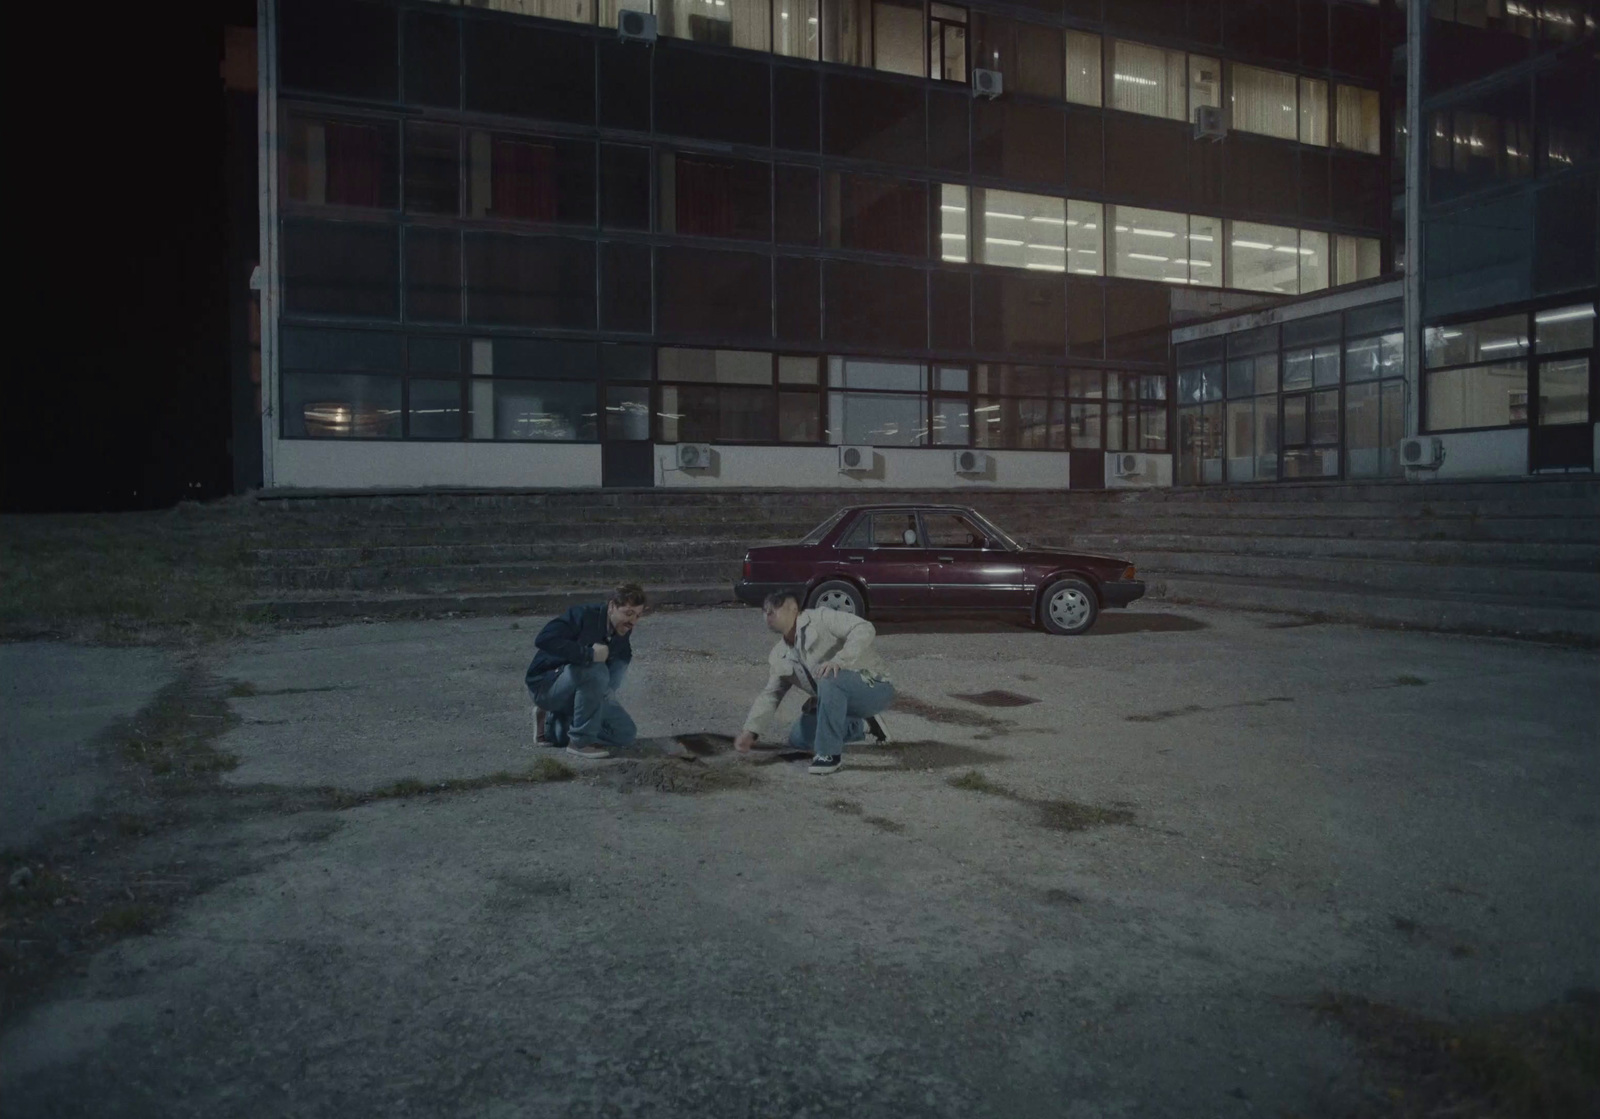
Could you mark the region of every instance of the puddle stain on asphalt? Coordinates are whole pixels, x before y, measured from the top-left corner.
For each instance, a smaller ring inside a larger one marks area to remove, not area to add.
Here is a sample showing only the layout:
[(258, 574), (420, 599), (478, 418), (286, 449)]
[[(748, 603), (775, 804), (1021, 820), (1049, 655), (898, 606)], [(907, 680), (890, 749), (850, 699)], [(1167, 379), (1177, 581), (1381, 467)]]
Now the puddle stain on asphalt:
[(1063, 799), (1040, 799), (1027, 797), (992, 781), (976, 769), (969, 769), (966, 773), (946, 780), (952, 787), (994, 796), (1034, 808), (1035, 824), (1048, 830), (1075, 832), (1098, 826), (1133, 825), (1135, 813), (1124, 807), (1094, 805)]
[(885, 817), (873, 815), (865, 815), (863, 807), (857, 802), (841, 799), (829, 801), (827, 808), (840, 814), (860, 818), (862, 822), (878, 830), (892, 834), (899, 834), (906, 831), (906, 825)]
[(990, 690), (984, 692), (968, 694), (949, 694), (951, 698), (986, 707), (1020, 707), (1042, 702), (1036, 698), (1004, 690)]
[(1294, 697), (1282, 696), (1273, 696), (1262, 699), (1207, 706), (1195, 704), (1150, 713), (1136, 714), (1124, 716), (1125, 721), (1140, 723), (1152, 723), (1194, 714), (1214, 712), (1233, 709), (1263, 707), (1275, 704), (1295, 702)]
[(1012, 721), (998, 718), (988, 714), (960, 708), (935, 704), (911, 695), (899, 694), (889, 710), (891, 714), (898, 712), (913, 715), (932, 722), (996, 731), (1009, 730), (1015, 725)]

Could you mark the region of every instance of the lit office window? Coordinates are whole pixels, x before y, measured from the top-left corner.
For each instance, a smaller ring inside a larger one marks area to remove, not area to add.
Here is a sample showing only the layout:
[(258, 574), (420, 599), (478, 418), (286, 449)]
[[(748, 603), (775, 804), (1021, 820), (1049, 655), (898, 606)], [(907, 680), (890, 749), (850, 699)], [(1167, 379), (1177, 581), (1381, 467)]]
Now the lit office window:
[(1066, 247), (1065, 242), (1066, 218), (1064, 200), (1017, 192), (985, 189), (973, 191), (975, 215), (974, 231), (982, 263), (1023, 269), (1065, 272)]
[(1300, 95), (1299, 108), (1299, 140), (1303, 143), (1324, 147), (1328, 145), (1328, 114), (1327, 83), (1321, 80), (1302, 77), (1299, 82)]
[(1119, 205), (1107, 206), (1107, 254), (1111, 274), (1120, 277), (1187, 284), (1189, 279), (1188, 240), (1188, 215)]
[(1426, 405), (1425, 430), (1436, 431), (1526, 425), (1528, 384), (1528, 315), (1520, 314), (1472, 322), (1429, 327), (1424, 330), (1425, 398)]
[(1228, 224), (1228, 286), (1239, 289), (1294, 294), (1298, 291), (1300, 258), (1298, 229), (1231, 220)]
[(1237, 64), (1231, 64), (1231, 127), (1236, 130), (1293, 140), (1299, 136), (1296, 82), (1294, 75)]
[(815, 60), (820, 57), (820, 24), (821, 0), (774, 0), (773, 50), (780, 55)]
[(1336, 144), (1340, 147), (1375, 154), (1380, 151), (1380, 121), (1379, 96), (1376, 91), (1340, 84), (1337, 89)]
[(1104, 273), (1103, 238), (1103, 207), (1101, 203), (1068, 200), (1066, 218), (1068, 268), (1073, 274), (1100, 275)]
[(1323, 290), (1329, 286), (1329, 235), (1324, 232), (1301, 230), (1299, 250), (1300, 256), (1300, 292), (1305, 293)]
[(1099, 106), (1102, 102), (1101, 36), (1089, 33), (1070, 30), (1065, 32), (1065, 67), (1066, 73), (1065, 96), (1067, 101), (1084, 105)]
[(1189, 78), (1188, 116), (1192, 119), (1196, 108), (1200, 106), (1221, 107), (1221, 63), (1218, 59), (1194, 55), (1190, 55), (1188, 60)]
[(967, 9), (934, 2), (930, 8), (929, 23), (930, 45), (930, 76), (936, 80), (964, 83), (968, 80), (967, 54), (968, 50)]
[(1223, 227), (1222, 219), (1192, 214), (1189, 219), (1187, 264), (1190, 283), (1214, 287), (1222, 287), (1224, 282), (1222, 261)]
[(770, 48), (770, 0), (674, 0), (669, 4), (661, 4), (657, 12), (661, 34), (700, 42), (765, 51)]
[(969, 259), (968, 236), (968, 190), (965, 186), (941, 183), (940, 198), (940, 255), (943, 260), (966, 263)]
[(929, 436), (925, 405), (929, 370), (922, 364), (849, 359), (833, 357), (828, 359), (829, 387), (827, 442), (835, 444), (865, 444), (881, 446), (925, 446)]
[(1109, 65), (1105, 77), (1106, 105), (1114, 109), (1180, 120), (1186, 119), (1187, 57), (1182, 51), (1171, 51), (1122, 40), (1112, 40), (1109, 46)]
[[(594, 22), (594, 7), (589, 0), (475, 0), (474, 6), (499, 11), (563, 21), (589, 24)], [(642, 5), (648, 7), (648, 0)], [(614, 26), (614, 19), (609, 26)]]
[(876, 69), (915, 76), (925, 76), (927, 63), (926, 28), (921, 3), (908, 4), (877, 0), (873, 6), (873, 64)]
[(1377, 239), (1342, 235), (1333, 235), (1333, 282), (1341, 285), (1377, 277), (1381, 272), (1381, 245)]

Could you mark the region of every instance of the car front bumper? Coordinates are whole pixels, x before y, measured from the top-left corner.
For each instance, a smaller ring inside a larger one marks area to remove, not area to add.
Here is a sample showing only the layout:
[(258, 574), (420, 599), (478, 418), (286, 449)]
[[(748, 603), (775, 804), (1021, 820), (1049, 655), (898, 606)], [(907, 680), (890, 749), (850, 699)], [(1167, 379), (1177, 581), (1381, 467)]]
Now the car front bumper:
[(778, 582), (758, 582), (747, 580), (742, 580), (734, 585), (735, 596), (742, 603), (754, 606), (761, 606), (768, 594), (783, 590), (790, 590), (803, 599), (803, 588), (792, 583)]
[(1106, 607), (1125, 607), (1145, 594), (1145, 583), (1140, 580), (1119, 580), (1101, 584), (1101, 593)]

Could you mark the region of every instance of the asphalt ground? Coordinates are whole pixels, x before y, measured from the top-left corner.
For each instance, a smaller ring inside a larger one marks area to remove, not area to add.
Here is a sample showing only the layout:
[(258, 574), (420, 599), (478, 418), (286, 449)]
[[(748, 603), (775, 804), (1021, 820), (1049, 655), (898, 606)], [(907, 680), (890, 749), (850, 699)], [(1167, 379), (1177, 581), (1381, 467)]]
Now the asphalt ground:
[[(85, 776), (84, 756), (112, 757), (132, 723), (120, 708), (84, 709), (69, 733), (47, 729), (72, 696), (141, 696), (182, 676), (219, 724), (209, 747), (239, 763), (192, 796), (206, 811), (164, 810), (169, 824), (117, 846), (119, 866), (177, 882), (148, 923), (76, 953), (8, 1011), (0, 1044), (0, 1093), (6, 1115), (892, 1116), (1109, 1117), (1388, 1115), (1407, 1080), (1326, 1007), (1361, 999), (1413, 1020), (1470, 1025), (1588, 1000), (1600, 983), (1600, 655), (1570, 648), (1301, 622), (1276, 616), (1139, 604), (1075, 640), (991, 622), (881, 623), (879, 643), (901, 697), (889, 712), (892, 747), (847, 750), (845, 769), (823, 779), (776, 751), (741, 759), (725, 748), (764, 678), (770, 636), (748, 608), (664, 612), (641, 623), (624, 699), (646, 739), (635, 757), (590, 764), (535, 746), (522, 679), (540, 619), (495, 618), (343, 626), (221, 644), (166, 662), (145, 651), (6, 645), (9, 663), (54, 656), (56, 687), (7, 689), (6, 803), (37, 803), (51, 766), (18, 763), (31, 749), (67, 756), (104, 813), (127, 766)], [(7, 872), (70, 841), (91, 870), (100, 847), (61, 810), (16, 831)], [(575, 779), (524, 783), (515, 776), (548, 756), (571, 764)], [(663, 758), (687, 735), (698, 760)]]

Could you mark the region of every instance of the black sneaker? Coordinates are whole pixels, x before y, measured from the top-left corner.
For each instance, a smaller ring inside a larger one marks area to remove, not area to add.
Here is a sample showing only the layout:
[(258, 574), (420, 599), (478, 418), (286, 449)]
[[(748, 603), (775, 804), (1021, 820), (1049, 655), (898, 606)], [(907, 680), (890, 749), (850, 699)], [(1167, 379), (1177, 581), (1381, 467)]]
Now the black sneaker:
[(842, 755), (815, 755), (809, 767), (808, 772), (813, 775), (825, 775), (833, 773), (842, 766)]
[(890, 744), (891, 739), (884, 721), (881, 715), (868, 716), (865, 720), (868, 733), (875, 741), (876, 745), (883, 746)]

